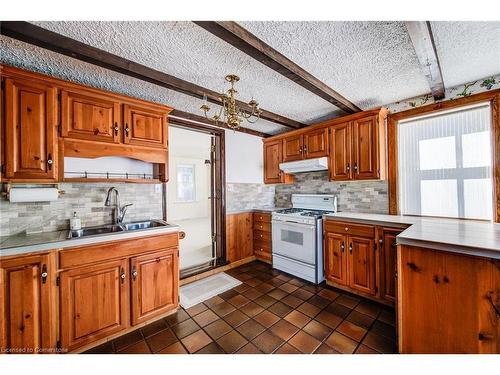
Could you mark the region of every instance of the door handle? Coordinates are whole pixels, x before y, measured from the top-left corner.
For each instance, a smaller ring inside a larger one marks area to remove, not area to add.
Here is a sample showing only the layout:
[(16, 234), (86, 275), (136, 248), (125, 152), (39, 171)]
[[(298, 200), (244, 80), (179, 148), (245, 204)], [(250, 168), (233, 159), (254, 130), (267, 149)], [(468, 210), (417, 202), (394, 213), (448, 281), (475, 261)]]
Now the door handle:
[(354, 171), (357, 172), (358, 170), (358, 168), (357, 163), (354, 163)]
[(41, 279), (42, 283), (45, 284), (47, 280), (48, 275), (46, 263), (42, 265)]
[(133, 266), (131, 274), (134, 281), (135, 281), (137, 277), (137, 273), (138, 274), (135, 266)]
[(345, 250), (345, 244), (343, 241), (340, 247), (342, 252), (346, 251)]
[(125, 128), (125, 132), (128, 137), (128, 135), (130, 130), (128, 124), (129, 123), (126, 123)]
[(118, 134), (119, 128), (117, 122), (115, 122), (114, 127), (114, 131), (116, 137)]
[(352, 253), (353, 247), (351, 242), (350, 244), (349, 247), (349, 251), (351, 255)]
[(350, 171), (350, 165), (351, 164), (347, 163), (346, 170), (347, 173), (351, 172)]
[(48, 156), (47, 165), (49, 170), (53, 170), (52, 169), (53, 162), (51, 154), (49, 152)]
[(123, 284), (125, 282), (126, 276), (125, 272), (123, 268), (122, 267), (120, 271), (120, 275), (121, 283)]

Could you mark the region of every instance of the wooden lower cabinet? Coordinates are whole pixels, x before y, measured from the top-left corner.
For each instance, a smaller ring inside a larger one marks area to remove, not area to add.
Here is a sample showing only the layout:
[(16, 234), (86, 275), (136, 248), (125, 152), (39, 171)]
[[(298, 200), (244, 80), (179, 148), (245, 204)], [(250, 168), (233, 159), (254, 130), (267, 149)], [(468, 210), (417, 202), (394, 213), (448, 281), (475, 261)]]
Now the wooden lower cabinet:
[(70, 351), (79, 347), (123, 330), (129, 326), (129, 300), (128, 263), (126, 259), (121, 259), (78, 268), (66, 271), (60, 272), (61, 298), (61, 347)]
[(325, 256), (325, 277), (327, 280), (337, 284), (346, 286), (348, 284), (347, 271), (347, 262), (346, 245), (348, 241), (347, 236), (337, 233), (327, 232), (325, 235), (325, 248), (324, 252)]
[(272, 234), (271, 213), (255, 212), (253, 215), (253, 247), (254, 253), (256, 258), (267, 263), (272, 263)]
[(0, 261), (0, 315), (1, 319), (0, 330), (0, 346), (1, 352), (24, 353), (50, 352), (56, 348), (56, 327), (55, 314), (56, 310), (55, 295), (55, 268), (52, 254), (40, 254), (42, 255), (22, 256)]
[(351, 292), (389, 304), (394, 305), (396, 298), (396, 249), (395, 244), (396, 236), (405, 228), (392, 228), (331, 220), (327, 219), (324, 224), (324, 250), (325, 278), (331, 285), (341, 287)]
[(373, 238), (348, 236), (349, 244), (348, 266), (349, 282), (349, 287), (356, 290), (372, 295), (376, 294), (375, 276), (376, 270), (376, 261), (374, 240)]
[(500, 261), (408, 246), (399, 246), (398, 247), (398, 319), (399, 349), (401, 353), (500, 353), (500, 279)]
[(169, 311), (177, 306), (178, 300), (179, 279), (175, 277), (179, 272), (179, 266), (177, 249), (171, 249), (131, 258), (131, 295), (132, 317), (132, 326), (148, 320), (155, 316)]
[(253, 252), (252, 212), (246, 212), (242, 213), (232, 214), (226, 216), (226, 259), (230, 262), (234, 262), (253, 256), (254, 250)]

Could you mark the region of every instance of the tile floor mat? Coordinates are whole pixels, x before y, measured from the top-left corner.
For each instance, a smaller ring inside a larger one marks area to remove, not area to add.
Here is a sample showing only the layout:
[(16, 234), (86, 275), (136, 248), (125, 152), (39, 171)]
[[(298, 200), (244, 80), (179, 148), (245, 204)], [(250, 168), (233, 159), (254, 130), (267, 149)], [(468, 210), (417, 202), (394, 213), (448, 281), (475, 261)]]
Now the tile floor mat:
[(207, 300), (217, 295), (227, 291), (243, 283), (242, 282), (234, 278), (223, 272), (222, 272), (180, 287), (180, 304), (185, 310)]

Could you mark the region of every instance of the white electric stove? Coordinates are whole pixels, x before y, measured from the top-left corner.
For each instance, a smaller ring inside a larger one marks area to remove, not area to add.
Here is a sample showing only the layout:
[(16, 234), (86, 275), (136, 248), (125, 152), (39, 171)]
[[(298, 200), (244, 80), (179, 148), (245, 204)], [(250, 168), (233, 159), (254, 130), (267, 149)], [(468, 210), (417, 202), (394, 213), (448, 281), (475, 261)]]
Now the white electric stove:
[(292, 204), (293, 208), (276, 211), (272, 213), (272, 245), (273, 267), (277, 269), (314, 283), (320, 283), (324, 280), (323, 259), (323, 237), (322, 218), (325, 213), (337, 212), (337, 197), (333, 195), (319, 194), (292, 194)]

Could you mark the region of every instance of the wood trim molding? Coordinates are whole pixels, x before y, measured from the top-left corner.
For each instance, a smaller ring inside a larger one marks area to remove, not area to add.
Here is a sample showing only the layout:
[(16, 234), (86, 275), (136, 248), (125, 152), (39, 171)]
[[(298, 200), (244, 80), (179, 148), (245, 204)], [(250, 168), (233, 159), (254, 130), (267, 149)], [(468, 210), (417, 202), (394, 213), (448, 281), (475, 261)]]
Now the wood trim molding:
[(231, 21), (194, 21), (194, 23), (216, 36), (240, 50), (246, 54), (308, 90), (318, 96), (339, 108), (348, 113), (354, 113), (362, 110), (350, 101), (298, 65), (235, 22)]
[(437, 100), (443, 99), (445, 95), (445, 88), (440, 65), (431, 28), (430, 21), (407, 21), (405, 23), (420, 64), (421, 68), (425, 75), (431, 89), (433, 97)]
[[(0, 26), (0, 34), (43, 48), (98, 66), (173, 90), (200, 99), (207, 95), (207, 100), (217, 105), (221, 105), (220, 93), (211, 90), (132, 61), (65, 36), (24, 21), (3, 21)], [(263, 109), (261, 118), (290, 128), (299, 128), (307, 125)], [(239, 107), (246, 111), (251, 112), (252, 108), (245, 102), (237, 101)]]
[(389, 204), (389, 213), (395, 215), (400, 213), (400, 209), (398, 199), (399, 194), (398, 189), (398, 166), (397, 149), (398, 145), (397, 140), (397, 125), (399, 121), (432, 113), (438, 113), (442, 111), (479, 103), (484, 102), (490, 102), (492, 114), (491, 119), (493, 161), (492, 159), (494, 203), (493, 211), (494, 222), (500, 222), (500, 89), (496, 89), (462, 98), (435, 103), (401, 112), (390, 114), (388, 118), (388, 172)]

